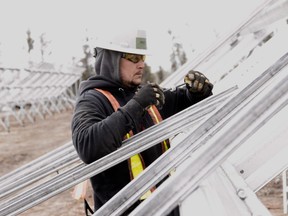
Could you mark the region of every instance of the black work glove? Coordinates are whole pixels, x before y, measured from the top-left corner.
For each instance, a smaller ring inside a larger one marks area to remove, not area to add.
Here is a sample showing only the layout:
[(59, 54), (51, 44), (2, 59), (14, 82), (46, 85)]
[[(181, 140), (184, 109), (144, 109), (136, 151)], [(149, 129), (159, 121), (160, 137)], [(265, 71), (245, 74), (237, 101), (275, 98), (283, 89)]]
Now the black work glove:
[(157, 108), (160, 109), (162, 108), (165, 102), (165, 97), (162, 89), (155, 83), (150, 83), (145, 85), (144, 85), (138, 90), (133, 98), (134, 99), (141, 105), (143, 109), (146, 109), (150, 107), (148, 106), (155, 105), (156, 105)]
[[(140, 88), (139, 89), (134, 96), (127, 104), (122, 107), (119, 108), (120, 111), (124, 113), (128, 120), (127, 127), (126, 129), (128, 133), (128, 131), (131, 130), (131, 126), (135, 126), (137, 130), (141, 130), (140, 126), (142, 121), (143, 115), (148, 108), (152, 105), (156, 105), (158, 109), (161, 109), (164, 103), (165, 103), (165, 99), (164, 94), (162, 90), (158, 85), (154, 83), (150, 83), (145, 85)], [(133, 122), (133, 124), (130, 123)]]
[(186, 86), (190, 93), (199, 95), (204, 96), (208, 96), (212, 94), (213, 85), (205, 76), (205, 75), (200, 72), (191, 70), (191, 71), (188, 72), (184, 79)]

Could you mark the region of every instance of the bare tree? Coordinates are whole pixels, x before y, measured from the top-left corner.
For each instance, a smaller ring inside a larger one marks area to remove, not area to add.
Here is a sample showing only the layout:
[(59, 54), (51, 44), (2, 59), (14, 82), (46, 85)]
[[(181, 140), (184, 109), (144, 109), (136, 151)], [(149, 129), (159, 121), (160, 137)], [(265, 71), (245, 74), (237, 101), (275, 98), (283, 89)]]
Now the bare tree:
[(170, 56), (171, 66), (171, 72), (174, 72), (181, 66), (188, 61), (187, 60), (186, 54), (183, 48), (183, 45), (179, 42), (175, 36), (176, 35), (173, 35), (171, 30), (168, 30), (168, 34), (171, 36), (172, 46), (172, 52)]
[(25, 32), (27, 33), (27, 37), (28, 49), (28, 53), (30, 53), (30, 52), (34, 47), (34, 38), (33, 40), (31, 36), (31, 32), (29, 29)]
[(159, 69), (155, 74), (157, 78), (159, 83), (160, 83), (166, 79), (169, 74), (167, 71), (165, 71), (160, 65)]
[(155, 75), (151, 73), (151, 67), (149, 66), (145, 63), (144, 67), (144, 71), (142, 81), (142, 83), (147, 83), (148, 81), (151, 82), (155, 82), (156, 80), (156, 79)]
[[(46, 37), (46, 34), (44, 33), (43, 32), (40, 36), (40, 41), (41, 49), (40, 47), (41, 51), (40, 49), (41, 53), (41, 59), (43, 63), (45, 59), (45, 55), (47, 54), (47, 49), (49, 45), (50, 42), (51, 44), (51, 41), (48, 41)], [(51, 54), (50, 52), (49, 54)]]
[(84, 56), (80, 61), (82, 65), (85, 69), (83, 73), (82, 79), (85, 80), (87, 79), (94, 74), (94, 68), (92, 64), (91, 64), (93, 56), (89, 44), (88, 46), (89, 38), (87, 37), (86, 36), (85, 43), (82, 47), (84, 55)]

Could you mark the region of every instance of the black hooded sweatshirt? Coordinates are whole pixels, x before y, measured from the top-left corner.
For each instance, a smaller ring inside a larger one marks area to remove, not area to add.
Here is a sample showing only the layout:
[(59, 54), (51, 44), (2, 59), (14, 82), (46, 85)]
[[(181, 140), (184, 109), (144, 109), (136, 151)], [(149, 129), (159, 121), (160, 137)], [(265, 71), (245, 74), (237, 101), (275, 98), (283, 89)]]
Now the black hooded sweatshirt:
[[(143, 113), (143, 109), (138, 102), (132, 99), (137, 89), (136, 88), (124, 88), (119, 77), (119, 69), (121, 53), (103, 49), (97, 49), (96, 63), (95, 64), (96, 75), (81, 83), (80, 88), (79, 96), (77, 100), (71, 124), (73, 145), (82, 161), (87, 164), (91, 163), (121, 147), (124, 136), (132, 129), (135, 134), (153, 125), (153, 121), (147, 112)], [(91, 178), (91, 182), (94, 193), (94, 205), (96, 211), (99, 208), (127, 184), (130, 182), (130, 176), (127, 160)], [(167, 118), (172, 115), (196, 103), (212, 94), (206, 95), (197, 94), (193, 95), (185, 88), (179, 88), (174, 91), (164, 91), (165, 97), (165, 103), (162, 109), (159, 111), (163, 119)], [(141, 153), (146, 167), (148, 166), (162, 154), (162, 150), (161, 143), (148, 149)], [(108, 99), (102, 94), (94, 89), (97, 88), (109, 91), (117, 100), (121, 107), (115, 112)]]

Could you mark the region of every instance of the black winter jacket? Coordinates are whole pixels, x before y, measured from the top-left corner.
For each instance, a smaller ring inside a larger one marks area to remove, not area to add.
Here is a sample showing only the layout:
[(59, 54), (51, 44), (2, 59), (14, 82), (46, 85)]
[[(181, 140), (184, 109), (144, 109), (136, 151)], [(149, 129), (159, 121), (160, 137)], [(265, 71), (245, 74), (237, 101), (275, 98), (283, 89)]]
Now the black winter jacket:
[[(96, 57), (96, 71), (97, 75), (81, 83), (79, 96), (75, 108), (72, 121), (72, 138), (76, 151), (83, 162), (89, 164), (110, 153), (118, 149), (122, 145), (123, 137), (132, 129), (135, 134), (153, 125), (153, 121), (147, 112), (142, 116), (143, 109), (135, 100), (127, 113), (127, 109), (121, 109), (134, 96), (136, 89), (125, 89), (121, 84), (113, 72), (107, 74), (104, 68), (111, 71), (110, 67), (103, 67), (103, 60), (107, 54), (112, 55), (112, 59), (119, 59), (119, 54), (111, 51), (103, 50), (100, 56), (102, 63), (98, 62)], [(91, 178), (91, 182), (94, 193), (94, 199), (95, 211), (99, 208), (127, 184), (130, 182), (130, 178), (128, 166), (128, 162), (125, 161)], [(176, 113), (194, 104), (208, 96), (198, 95), (191, 95), (186, 88), (180, 88), (173, 91), (165, 91), (165, 103), (162, 109), (159, 111), (163, 119), (167, 118)], [(148, 149), (141, 153), (146, 167), (148, 166), (162, 154), (162, 149), (160, 144)], [(111, 92), (113, 96), (117, 99), (121, 107), (115, 112), (108, 99), (102, 94), (94, 89), (99, 88)]]

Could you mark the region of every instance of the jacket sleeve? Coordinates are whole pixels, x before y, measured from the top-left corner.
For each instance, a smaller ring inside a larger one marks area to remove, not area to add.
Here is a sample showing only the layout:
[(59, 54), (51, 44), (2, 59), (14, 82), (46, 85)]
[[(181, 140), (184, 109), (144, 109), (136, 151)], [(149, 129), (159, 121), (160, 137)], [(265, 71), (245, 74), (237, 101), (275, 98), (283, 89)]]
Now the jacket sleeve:
[[(134, 126), (135, 122), (133, 118), (136, 114), (126, 112), (125, 109), (118, 109), (115, 113), (110, 103), (106, 97), (97, 91), (91, 90), (81, 95), (77, 101), (72, 119), (71, 127), (72, 131), (72, 138), (73, 144), (79, 156), (84, 163), (90, 163), (114, 151), (121, 146), (123, 138)], [(135, 104), (134, 109), (137, 113), (137, 109), (142, 110), (139, 104)]]
[(162, 110), (160, 111), (163, 118), (167, 118), (185, 109), (190, 106), (191, 106), (212, 95), (212, 91), (209, 95), (204, 95), (197, 93), (193, 93), (195, 94), (190, 93), (186, 87), (182, 88), (177, 88), (176, 90), (172, 91), (166, 91), (164, 92), (165, 96), (165, 105), (164, 105)]

